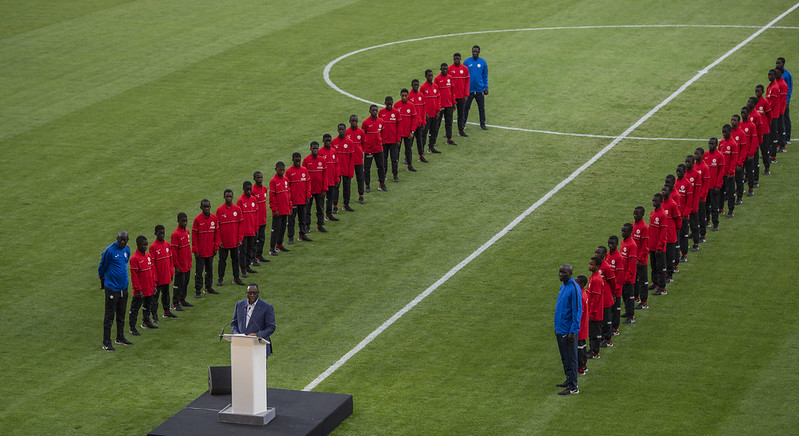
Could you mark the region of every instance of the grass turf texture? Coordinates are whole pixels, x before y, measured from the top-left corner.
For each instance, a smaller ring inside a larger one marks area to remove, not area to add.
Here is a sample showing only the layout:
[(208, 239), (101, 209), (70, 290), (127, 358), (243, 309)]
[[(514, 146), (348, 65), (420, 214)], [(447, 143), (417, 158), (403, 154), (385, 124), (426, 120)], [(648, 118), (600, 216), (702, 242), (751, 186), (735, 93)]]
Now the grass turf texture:
[[(6, 333), (0, 356), (5, 371), (0, 384), (0, 429), (5, 434), (141, 434), (155, 427), (205, 390), (205, 367), (228, 363), (229, 346), (214, 339), (244, 291), (228, 284), (187, 311), (111, 354), (100, 350), (102, 301), (95, 276), (99, 254), (120, 228), (153, 239), (152, 227), (162, 222), (171, 231), (177, 211), (196, 215), (201, 197), (219, 206), (224, 188), (238, 189), (256, 168), (270, 175), (274, 162), (288, 158), (353, 113), (365, 116), (368, 108), (329, 89), (320, 78), (324, 65), (341, 54), (379, 43), (460, 31), (583, 25), (650, 24), (764, 25), (792, 5), (786, 2), (692, 2), (464, 3), (461, 11), (444, 6), (420, 2), (389, 5), (360, 2), (99, 2), (83, 1), (69, 8), (42, 2), (3, 2), (0, 48), (0, 138), (4, 225), (0, 230), (1, 317)], [(562, 377), (551, 326), (559, 263), (570, 262), (582, 273), (594, 248), (630, 220), (633, 206), (646, 206), (663, 179), (698, 143), (625, 140), (319, 386), (318, 390), (354, 394), (356, 410), (339, 433), (551, 433), (578, 430), (662, 433), (769, 433), (795, 427), (797, 324), (790, 300), (797, 231), (791, 220), (796, 211), (798, 161), (786, 153), (758, 189), (682, 269), (666, 297), (651, 297), (652, 305), (580, 379), (581, 395), (565, 399), (553, 396)], [(276, 355), (270, 361), (270, 386), (298, 390), (609, 142), (605, 139), (564, 137), (471, 128), (465, 138), (389, 186), (390, 192), (368, 194), (367, 205), (329, 225), (330, 234), (312, 233), (313, 244), (297, 245), (253, 276), (277, 311)], [(397, 45), (347, 58), (330, 73), (339, 87), (378, 102), (460, 51), (466, 57), (472, 44), (479, 43), (490, 66), (489, 123), (579, 133), (618, 134), (703, 68), (757, 29), (682, 29), (570, 30), (473, 35)], [(715, 137), (779, 56), (787, 57), (789, 71), (799, 57), (797, 30), (773, 29), (764, 33), (703, 77), (636, 131), (634, 136)], [(777, 25), (798, 26), (795, 12)]]

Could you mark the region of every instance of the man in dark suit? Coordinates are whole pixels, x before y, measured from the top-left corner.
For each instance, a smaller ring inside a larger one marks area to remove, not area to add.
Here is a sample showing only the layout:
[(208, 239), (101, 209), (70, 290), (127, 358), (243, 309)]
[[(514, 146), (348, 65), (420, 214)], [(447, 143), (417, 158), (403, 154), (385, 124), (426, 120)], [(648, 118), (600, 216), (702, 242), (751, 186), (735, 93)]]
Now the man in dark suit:
[[(233, 318), (231, 322), (231, 330), (233, 334), (243, 334), (251, 336), (256, 336), (269, 340), (271, 335), (275, 330), (275, 316), (273, 306), (267, 303), (259, 298), (259, 290), (257, 284), (252, 283), (247, 286), (247, 299), (236, 302)], [(270, 343), (267, 346), (267, 358), (272, 352), (272, 347)]]

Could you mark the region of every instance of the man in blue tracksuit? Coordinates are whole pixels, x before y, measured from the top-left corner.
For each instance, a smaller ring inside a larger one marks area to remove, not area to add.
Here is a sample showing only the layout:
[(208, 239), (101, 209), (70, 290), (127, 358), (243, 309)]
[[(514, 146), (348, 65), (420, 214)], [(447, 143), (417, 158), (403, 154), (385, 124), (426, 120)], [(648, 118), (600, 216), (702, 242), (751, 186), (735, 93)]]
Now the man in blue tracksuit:
[(102, 348), (109, 351), (115, 351), (110, 339), (111, 327), (115, 317), (117, 326), (116, 344), (133, 345), (124, 337), (124, 322), (128, 292), (128, 277), (127, 266), (130, 259), (130, 250), (127, 246), (129, 237), (127, 232), (122, 231), (117, 234), (116, 241), (110, 245), (103, 251), (98, 269), (98, 275), (101, 286), (105, 293), (105, 301), (104, 332)]
[(465, 107), (464, 124), (468, 119), (469, 111), (473, 100), (476, 100), (478, 105), (480, 122), (481, 129), (487, 130), (485, 118), (485, 96), (488, 95), (487, 72), (487, 65), (485, 60), (479, 57), (480, 51), (480, 47), (476, 45), (472, 47), (472, 57), (465, 60), (462, 65), (467, 66), (470, 75), (469, 94)]
[(789, 112), (789, 108), (792, 92), (792, 76), (790, 72), (784, 68), (785, 60), (783, 57), (778, 57), (776, 63), (776, 67), (783, 70), (782, 77), (788, 86), (788, 91), (785, 111), (784, 116), (784, 133), (785, 135), (783, 144), (789, 143), (791, 138), (791, 125)]
[(579, 393), (577, 382), (578, 361), (577, 346), (577, 337), (579, 333), (582, 311), (582, 302), (581, 289), (572, 277), (573, 269), (571, 265), (565, 264), (559, 268), (559, 277), (562, 284), (559, 291), (555, 311), (554, 322), (557, 341), (564, 370), (566, 377), (566, 381), (556, 385), (565, 389), (557, 393), (561, 395), (570, 395)]

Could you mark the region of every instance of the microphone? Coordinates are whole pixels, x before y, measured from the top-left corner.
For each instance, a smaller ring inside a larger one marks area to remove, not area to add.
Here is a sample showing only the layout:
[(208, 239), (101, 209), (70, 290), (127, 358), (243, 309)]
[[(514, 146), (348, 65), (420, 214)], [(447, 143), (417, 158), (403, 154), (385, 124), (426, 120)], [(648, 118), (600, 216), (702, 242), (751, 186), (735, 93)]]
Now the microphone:
[(219, 340), (221, 341), (223, 338), (224, 333), (225, 329), (228, 325), (227, 322), (223, 327), (219, 335)]

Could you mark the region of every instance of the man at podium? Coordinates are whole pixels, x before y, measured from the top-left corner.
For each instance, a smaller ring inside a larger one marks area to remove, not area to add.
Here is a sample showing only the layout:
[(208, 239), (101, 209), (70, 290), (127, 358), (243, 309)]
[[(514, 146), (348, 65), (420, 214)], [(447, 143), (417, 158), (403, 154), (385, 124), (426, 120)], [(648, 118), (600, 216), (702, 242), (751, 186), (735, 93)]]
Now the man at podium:
[[(271, 335), (275, 330), (275, 316), (273, 306), (267, 303), (259, 298), (259, 289), (256, 283), (252, 283), (247, 286), (246, 294), (247, 298), (236, 303), (233, 317), (231, 323), (231, 330), (233, 334), (243, 334), (251, 336), (257, 336), (264, 339), (269, 340)], [(273, 352), (271, 343), (267, 345), (267, 357)]]

